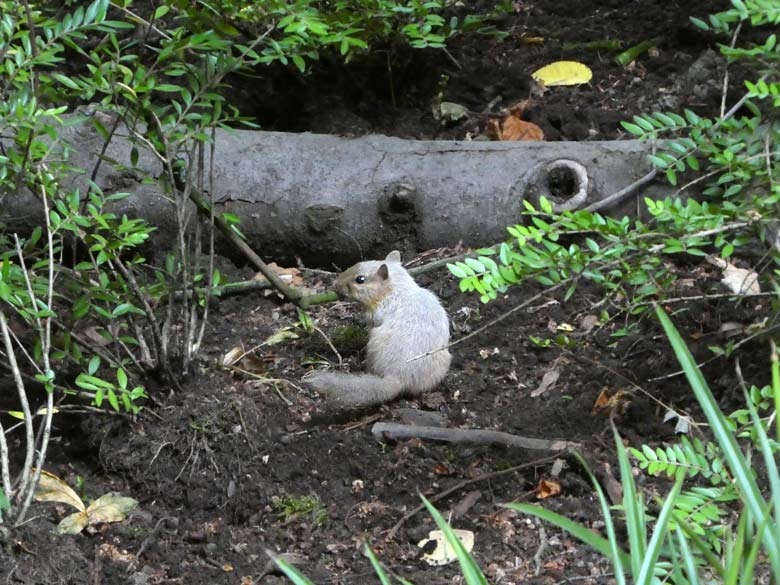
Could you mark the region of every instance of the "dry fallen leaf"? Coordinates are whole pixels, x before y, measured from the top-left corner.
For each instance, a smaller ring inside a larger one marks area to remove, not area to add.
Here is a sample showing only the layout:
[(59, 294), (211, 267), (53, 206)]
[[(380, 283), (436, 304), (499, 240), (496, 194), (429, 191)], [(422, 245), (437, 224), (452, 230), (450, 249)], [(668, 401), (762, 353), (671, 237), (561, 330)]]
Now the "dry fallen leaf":
[(78, 494), (60, 478), (46, 471), (42, 471), (38, 485), (34, 496), (36, 501), (44, 501), (64, 503), (69, 505), (75, 508), (81, 512), (85, 512), (87, 508)]
[(540, 127), (530, 122), (525, 121), (513, 115), (509, 115), (501, 122), (501, 134), (500, 140), (505, 141), (544, 141), (544, 134)]
[(606, 462), (604, 463), (605, 479), (605, 484), (606, 490), (613, 504), (618, 505), (623, 502), (623, 485), (615, 478), (610, 465)]
[[(424, 561), (433, 566), (438, 566), (445, 565), (457, 560), (457, 556), (454, 549), (450, 546), (442, 532), (438, 530), (434, 530), (429, 533), (428, 538), (420, 541), (417, 545), (420, 549), (430, 550), (431, 545), (435, 547), (431, 552), (426, 552), (423, 556)], [(453, 531), (467, 552), (469, 552), (473, 549), (474, 541), (474, 533), (467, 530), (453, 529)]]
[(244, 348), (236, 346), (231, 349), (222, 357), (221, 364), (223, 366), (230, 366), (235, 364), (244, 356), (245, 352)]
[(523, 32), (520, 36), (519, 41), (523, 44), (527, 44), (531, 45), (536, 44), (541, 44), (545, 41), (544, 37), (530, 36)]
[(614, 393), (610, 393), (609, 388), (603, 388), (594, 405), (591, 414), (598, 415), (608, 416), (612, 414), (618, 415), (623, 414), (630, 403), (632, 395), (628, 390), (619, 390)]
[(135, 499), (114, 494), (105, 494), (90, 504), (86, 511), (89, 518), (89, 524), (118, 522), (124, 519), (128, 513), (137, 507), (138, 503)]
[(63, 480), (48, 472), (42, 471), (40, 481), (35, 493), (35, 500), (40, 501), (47, 501), (64, 503), (72, 506), (79, 511), (66, 517), (58, 525), (57, 532), (61, 534), (78, 534), (88, 525), (104, 522), (115, 522), (123, 520), (128, 512), (134, 509), (137, 505), (137, 501), (131, 498), (110, 494), (103, 495), (86, 507), (80, 497)]
[(461, 105), (453, 102), (447, 102), (445, 101), (438, 104), (438, 107), (434, 106), (433, 111), (434, 118), (437, 120), (448, 121), (457, 121), (468, 116), (468, 109)]
[(761, 290), (758, 280), (758, 275), (755, 271), (747, 269), (739, 268), (721, 258), (714, 256), (707, 256), (706, 260), (711, 264), (723, 270), (721, 282), (728, 290), (736, 294), (759, 294)]
[(534, 491), (537, 499), (545, 499), (560, 494), (561, 490), (561, 486), (559, 482), (541, 479)]
[(560, 370), (556, 368), (552, 368), (545, 373), (539, 385), (535, 390), (531, 392), (531, 397), (537, 397), (551, 388), (558, 380), (560, 376)]
[(579, 322), (580, 329), (582, 330), (582, 334), (586, 334), (590, 333), (593, 328), (598, 325), (599, 321), (599, 316), (590, 314), (582, 317)]
[(64, 518), (58, 525), (56, 531), (60, 534), (69, 534), (73, 535), (78, 534), (89, 525), (89, 515), (85, 512), (76, 512)]

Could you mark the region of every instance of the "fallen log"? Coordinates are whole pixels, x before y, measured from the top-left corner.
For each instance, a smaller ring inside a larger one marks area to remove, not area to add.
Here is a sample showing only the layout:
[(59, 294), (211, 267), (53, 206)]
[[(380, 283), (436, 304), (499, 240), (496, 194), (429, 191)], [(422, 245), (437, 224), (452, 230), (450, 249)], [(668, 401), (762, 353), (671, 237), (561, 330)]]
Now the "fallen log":
[[(216, 211), (238, 215), (248, 244), (266, 258), (287, 261), (298, 255), (309, 265), (346, 265), (363, 257), (378, 257), (391, 248), (413, 251), (451, 245), (460, 241), (474, 247), (505, 239), (507, 226), (519, 220), (525, 198), (536, 202), (541, 194), (549, 196), (558, 210), (584, 208), (620, 190), (648, 171), (650, 144), (628, 141), (569, 143), (517, 142), (416, 141), (374, 135), (358, 138), (234, 130), (217, 132), (213, 174)], [(152, 249), (168, 249), (175, 236), (175, 210), (156, 183), (143, 180), (162, 176), (161, 163), (142, 145), (134, 144), (122, 126), (109, 144), (95, 182), (107, 193), (124, 192), (130, 196), (118, 203), (115, 211), (146, 219), (158, 228), (152, 239)], [(91, 172), (105, 144), (89, 121), (62, 129), (58, 149), (68, 148), (69, 164), (86, 171), (70, 181), (85, 195)], [(33, 194), (24, 191), (5, 195), (1, 208), (6, 224), (15, 229), (37, 225), (41, 207)], [(633, 211), (633, 197), (612, 211), (623, 214)], [(135, 165), (131, 164), (131, 149), (140, 151)], [(644, 194), (657, 188), (644, 186)]]

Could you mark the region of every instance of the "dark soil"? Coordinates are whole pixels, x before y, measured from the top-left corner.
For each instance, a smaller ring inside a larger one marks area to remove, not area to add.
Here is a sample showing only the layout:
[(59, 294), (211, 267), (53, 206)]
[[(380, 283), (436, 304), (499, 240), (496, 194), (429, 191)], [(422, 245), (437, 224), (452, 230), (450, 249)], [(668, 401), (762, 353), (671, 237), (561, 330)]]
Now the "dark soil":
[[(407, 138), (435, 138), (464, 139), (483, 137), (488, 118), (499, 116), (503, 109), (529, 97), (532, 71), (556, 60), (578, 60), (593, 69), (593, 80), (587, 86), (552, 88), (542, 98), (536, 98), (524, 117), (542, 128), (547, 140), (605, 140), (623, 137), (619, 122), (641, 112), (688, 108), (701, 112), (716, 112), (721, 100), (722, 71), (718, 71), (717, 43), (724, 40), (705, 33), (689, 22), (689, 16), (701, 17), (724, 8), (726, 3), (697, 0), (689, 2), (661, 0), (543, 0), (515, 3), (516, 11), (497, 24), (497, 29), (511, 33), (504, 41), (482, 35), (455, 39), (448, 45), (451, 58), (441, 51), (393, 50), (389, 70), (386, 51), (344, 66), (325, 58), (305, 81), (291, 69), (264, 70), (262, 87), (236, 79), (238, 103), (266, 129), (353, 135), (376, 133)], [(430, 110), (442, 86), (444, 101), (459, 103), (475, 114), (451, 127), (441, 127)], [(615, 63), (616, 54), (649, 39), (657, 39), (656, 45), (627, 68)], [(619, 49), (603, 49), (608, 42), (619, 43)], [(487, 12), (492, 3), (483, 1), (480, 6)], [(739, 81), (732, 77), (733, 87), (740, 91)]]
[[(585, 473), (569, 455), (556, 478), (550, 453), (477, 446), (455, 446), (416, 440), (384, 445), (373, 438), (369, 429), (375, 420), (409, 420), (415, 411), (452, 427), (493, 429), (530, 437), (576, 441), (600, 479), (617, 467), (608, 417), (591, 412), (602, 389), (632, 391), (625, 413), (617, 418), (618, 429), (630, 445), (674, 440), (674, 421), (663, 422), (666, 405), (701, 419), (682, 376), (660, 378), (679, 369), (654, 319), (641, 321), (638, 334), (617, 338), (611, 336), (623, 323), (592, 328), (592, 317), (604, 309), (601, 291), (586, 288), (565, 304), (560, 295), (550, 295), (453, 348), (453, 368), (444, 385), (424, 397), (349, 416), (333, 414), (299, 382), (313, 360), (339, 361), (320, 334), (257, 349), (262, 379), (230, 375), (216, 364), (234, 346), (253, 347), (298, 319), (293, 309), (261, 295), (226, 299), (215, 307), (198, 371), (182, 382), (185, 391), (173, 394), (157, 388), (154, 399), (135, 421), (116, 416), (59, 415), (48, 469), (76, 486), (81, 477), (88, 500), (113, 490), (140, 500), (140, 508), (127, 520), (75, 537), (57, 537), (52, 528), (69, 510), (50, 504), (36, 504), (32, 521), (14, 533), (0, 557), (1, 577), (8, 583), (138, 584), (283, 583), (282, 577), (266, 573), (266, 550), (300, 555), (300, 567), (316, 583), (376, 583), (361, 548), (367, 540), (390, 570), (419, 584), (456, 583), (457, 567), (432, 568), (425, 564), (416, 545), (433, 527), (427, 513), (414, 514), (389, 541), (385, 536), (403, 515), (419, 504), (419, 493), (432, 497), (467, 480), (517, 466), (525, 467), (463, 486), (436, 503), (441, 512), (453, 511), (452, 524), (475, 532), (474, 555), (491, 582), (555, 584), (577, 576), (582, 584), (610, 583), (610, 567), (605, 560), (566, 534), (500, 507), (507, 501), (536, 501), (534, 490), (542, 478), (560, 483), (562, 492), (542, 503), (600, 532), (603, 528), (599, 507)], [(527, 115), (552, 139), (584, 140), (620, 137), (618, 121), (643, 110), (689, 107), (714, 114), (721, 101), (714, 39), (697, 32), (686, 19), (722, 7), (714, 2), (540, 0), (522, 3), (500, 26), (513, 34), (505, 43), (479, 38), (456, 42), (450, 50), (462, 69), (441, 53), (416, 53), (394, 69), (395, 107), (389, 99), (385, 69), (334, 67), (303, 82), (275, 73), (261, 91), (275, 99), (251, 98), (262, 105), (255, 110), (265, 128), (345, 133), (379, 132), (401, 136), (462, 138), (483, 133), (483, 118), (441, 130), (430, 114), (430, 103), (442, 74), (450, 75), (444, 97), (479, 112), (500, 95), (491, 112), (528, 96), (530, 71), (555, 59), (578, 59), (593, 68), (593, 82), (587, 86), (551, 90)], [(527, 286), (486, 307), (460, 294), (453, 279), (440, 270), (418, 279), (441, 296), (451, 316), (454, 339), (460, 338), (537, 291)], [(675, 318), (697, 357), (706, 358), (724, 320), (751, 322), (757, 301), (736, 307), (728, 299), (698, 303)], [(617, 38), (625, 47), (658, 36), (658, 53), (645, 54), (629, 69), (614, 64), (614, 54), (565, 46)], [(312, 312), (320, 329), (331, 337), (354, 317), (352, 307), (336, 304)], [(737, 385), (731, 368), (716, 359), (704, 369), (715, 391), (728, 404)], [(717, 289), (716, 273), (679, 268), (681, 296)], [(320, 513), (290, 515), (284, 508), (311, 496), (320, 503)], [(351, 370), (361, 369), (361, 350), (338, 345)], [(746, 380), (761, 384), (764, 368), (741, 364)], [(557, 370), (558, 382), (537, 394), (544, 376)], [(547, 349), (530, 342), (531, 337), (554, 341)], [(223, 267), (236, 281), (251, 276)], [(525, 44), (523, 36), (544, 38), (542, 43)], [(568, 350), (554, 342), (567, 336)]]

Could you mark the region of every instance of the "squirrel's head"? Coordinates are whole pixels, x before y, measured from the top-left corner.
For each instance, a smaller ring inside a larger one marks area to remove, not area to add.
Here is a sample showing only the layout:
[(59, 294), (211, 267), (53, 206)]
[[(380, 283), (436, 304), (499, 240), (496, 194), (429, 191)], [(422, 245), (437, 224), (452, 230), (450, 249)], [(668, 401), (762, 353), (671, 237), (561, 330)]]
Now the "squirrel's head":
[(390, 264), (400, 264), (400, 251), (391, 251), (383, 261), (367, 261), (358, 263), (344, 272), (336, 279), (334, 287), (339, 295), (356, 301), (363, 305), (370, 311), (374, 310), (381, 300), (390, 293), (392, 289), (389, 285), (390, 275)]

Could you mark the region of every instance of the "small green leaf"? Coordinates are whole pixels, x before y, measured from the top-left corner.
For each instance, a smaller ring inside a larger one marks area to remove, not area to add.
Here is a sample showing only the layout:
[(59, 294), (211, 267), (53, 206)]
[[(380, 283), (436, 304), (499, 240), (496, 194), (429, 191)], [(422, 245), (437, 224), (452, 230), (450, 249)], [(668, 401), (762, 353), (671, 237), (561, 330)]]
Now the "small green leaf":
[(154, 13), (153, 18), (155, 21), (165, 16), (170, 10), (170, 6), (166, 4), (161, 4), (163, 5), (158, 6)]

